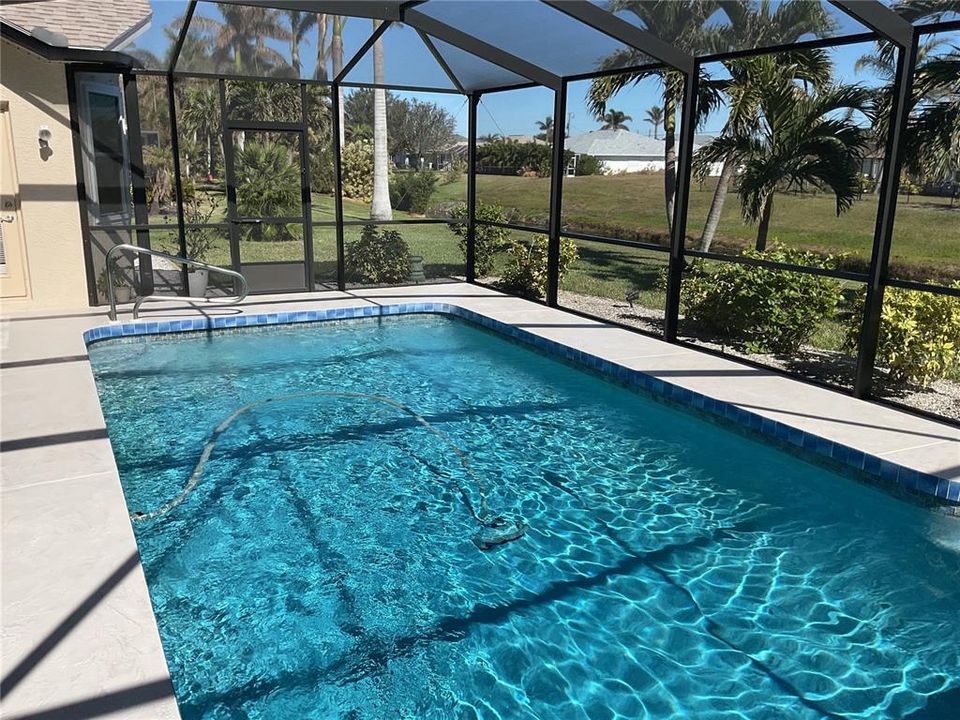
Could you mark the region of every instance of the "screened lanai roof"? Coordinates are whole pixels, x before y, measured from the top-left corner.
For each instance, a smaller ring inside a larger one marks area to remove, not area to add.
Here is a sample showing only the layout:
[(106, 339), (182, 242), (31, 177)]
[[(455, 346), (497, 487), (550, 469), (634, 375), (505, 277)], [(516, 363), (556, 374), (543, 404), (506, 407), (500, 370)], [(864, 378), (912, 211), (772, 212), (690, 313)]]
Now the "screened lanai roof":
[[(729, 2), (682, 2), (674, 0), (227, 0), (216, 1), (150, 0), (150, 23), (125, 50), (148, 69), (186, 73), (298, 78), (361, 85), (374, 84), (373, 41), (380, 36), (384, 54), (382, 86), (467, 93), (533, 84), (557, 87), (560, 81), (618, 69), (657, 66), (691, 70), (694, 58), (711, 59), (736, 51), (772, 49), (787, 44), (782, 28), (791, 28), (789, 42), (827, 38), (838, 42), (884, 38), (907, 43), (911, 25), (960, 20), (960, 0), (733, 0)], [(797, 17), (819, 15), (818, 32), (796, 34)], [(37, 26), (44, 27), (45, 6), (53, 7), (53, 0), (37, 0), (28, 4)], [(59, 7), (71, 0), (54, 0)]]

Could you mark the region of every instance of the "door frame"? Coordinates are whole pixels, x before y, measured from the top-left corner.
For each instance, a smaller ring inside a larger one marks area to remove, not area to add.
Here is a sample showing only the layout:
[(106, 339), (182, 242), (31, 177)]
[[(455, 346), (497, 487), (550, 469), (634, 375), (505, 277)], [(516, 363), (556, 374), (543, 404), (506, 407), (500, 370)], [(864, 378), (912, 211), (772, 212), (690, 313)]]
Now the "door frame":
[(20, 300), (32, 298), (32, 292), (21, 203), (19, 179), (13, 137), (12, 117), (8, 99), (0, 100), (0, 154), (3, 158), (0, 162), (0, 194), (5, 202), (0, 205), (0, 245), (2, 245), (3, 271), (0, 275), (0, 298), (7, 300)]
[[(227, 214), (232, 268), (242, 274), (242, 260), (240, 252), (240, 226), (253, 222), (253, 219), (240, 216), (237, 209), (236, 192), (235, 153), (232, 134), (237, 131), (262, 132), (279, 132), (296, 134), (298, 138), (300, 165), (301, 217), (263, 218), (274, 221), (303, 222), (304, 291), (311, 292), (315, 290), (314, 251), (312, 237), (312, 199), (310, 183), (308, 134), (304, 123), (229, 120), (224, 113), (222, 130), (227, 202)], [(250, 294), (262, 294), (276, 292), (287, 292), (291, 290), (252, 290)], [(279, 264), (295, 264), (284, 260)], [(264, 265), (269, 263), (254, 263)]]
[(132, 186), (129, 140), (129, 130), (124, 91), (120, 74), (108, 70), (103, 72), (83, 71), (76, 73), (77, 91), (77, 110), (82, 151), (81, 159), (86, 179), (90, 182), (85, 183), (87, 194), (87, 209), (97, 220), (97, 227), (109, 228), (113, 226), (130, 224), (134, 219), (133, 200), (127, 192), (121, 194), (121, 210), (113, 213), (102, 213), (100, 204), (98, 174), (95, 162), (94, 139), (92, 133), (90, 95), (97, 94), (116, 99), (118, 118), (122, 139), (121, 156), (117, 159), (121, 169), (121, 190)]

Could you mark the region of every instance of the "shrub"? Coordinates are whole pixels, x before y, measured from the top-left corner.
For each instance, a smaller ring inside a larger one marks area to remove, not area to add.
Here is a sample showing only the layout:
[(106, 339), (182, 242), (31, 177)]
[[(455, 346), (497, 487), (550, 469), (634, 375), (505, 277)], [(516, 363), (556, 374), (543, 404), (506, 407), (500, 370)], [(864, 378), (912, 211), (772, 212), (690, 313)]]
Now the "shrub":
[(382, 230), (375, 225), (364, 225), (359, 238), (348, 244), (345, 250), (345, 261), (353, 281), (377, 284), (402, 282), (409, 276), (409, 248), (399, 232), (391, 229)]
[(166, 208), (174, 199), (173, 169), (172, 158), (170, 153), (155, 146), (147, 146), (143, 148), (143, 153), (147, 199), (151, 213), (159, 213), (162, 208)]
[(465, 160), (461, 158), (454, 158), (446, 167), (442, 172), (442, 179), (441, 184), (446, 185), (458, 182), (467, 170), (467, 164)]
[[(549, 177), (551, 172), (552, 145), (542, 143), (523, 143), (513, 140), (503, 139), (485, 143), (477, 147), (477, 165), (482, 168), (487, 169), (493, 168), (501, 170), (506, 174), (523, 175), (531, 174), (540, 177)], [(568, 157), (572, 157), (572, 153), (568, 153)]]
[(213, 248), (218, 231), (208, 227), (197, 227), (210, 223), (213, 216), (221, 205), (218, 196), (210, 194), (199, 195), (195, 193), (192, 197), (183, 199), (184, 217), (186, 224), (185, 233), (187, 257), (194, 260), (205, 262), (210, 252)]
[[(879, 333), (877, 353), (877, 363), (888, 368), (891, 378), (897, 382), (912, 383), (925, 387), (932, 381), (953, 375), (960, 369), (960, 298), (936, 293), (890, 287), (885, 290)], [(852, 323), (848, 327), (844, 348), (855, 353), (859, 345), (860, 323)], [(858, 296), (861, 309), (867, 292), (862, 290)], [(952, 287), (960, 289), (960, 282), (955, 282)]]
[(312, 147), (310, 158), (310, 173), (311, 191), (315, 193), (332, 194), (334, 189), (335, 179), (335, 174), (333, 150), (329, 142), (325, 145), (311, 141)]
[[(509, 231), (501, 227), (476, 224), (475, 229), (475, 274), (481, 277), (489, 275), (493, 268), (494, 255), (506, 247)], [(467, 253), (467, 203), (459, 203), (450, 213), (451, 218), (459, 221), (451, 225), (451, 230), (459, 236), (458, 244), (465, 260)], [(507, 217), (502, 207), (477, 200), (475, 216), (478, 221), (494, 222), (507, 223)]]
[[(548, 238), (544, 235), (537, 235), (528, 243), (514, 240), (510, 246), (510, 261), (498, 286), (506, 292), (533, 299), (540, 299), (546, 294), (547, 270)], [(577, 245), (569, 238), (561, 238), (559, 266), (559, 277), (562, 279), (571, 264), (579, 258)]]
[[(256, 217), (273, 217), (298, 215), (302, 213), (300, 168), (290, 161), (288, 150), (280, 144), (247, 142), (243, 150), (237, 153), (237, 166), (240, 172), (236, 187), (237, 211), (241, 216)], [(255, 224), (250, 231), (250, 239), (258, 241), (265, 240), (277, 241), (295, 239), (291, 229), (284, 224)]]
[(114, 288), (124, 287), (127, 283), (123, 272), (132, 268), (122, 266), (120, 257), (115, 255), (107, 263), (106, 261), (97, 279), (96, 286), (100, 296), (106, 302), (109, 297), (109, 288), (111, 277)]
[(912, 195), (921, 193), (921, 189), (918, 185), (908, 178), (903, 180), (899, 186), (898, 191), (901, 194), (906, 194), (908, 198)]
[[(479, 145), (477, 149), (477, 164), (480, 172), (497, 174), (532, 175), (543, 178), (551, 176), (552, 145), (545, 143), (523, 143), (515, 140), (501, 139)], [(604, 164), (596, 157), (584, 154), (577, 157), (576, 176), (602, 174)], [(568, 167), (575, 154), (567, 149), (564, 153), (564, 165)]]
[(373, 150), (373, 142), (369, 140), (356, 140), (345, 144), (342, 149), (341, 156), (342, 190), (345, 197), (362, 200), (367, 202), (372, 199), (374, 163)]
[(438, 181), (437, 173), (426, 170), (398, 173), (394, 174), (390, 182), (391, 205), (396, 209), (421, 214), (425, 214), (429, 206), (429, 202)]
[[(830, 278), (805, 273), (776, 270), (729, 262), (712, 269), (695, 260), (685, 274), (681, 292), (681, 309), (687, 322), (701, 332), (743, 345), (750, 352), (794, 353), (811, 337), (824, 320), (833, 317), (841, 297), (840, 283)], [(796, 250), (774, 249), (764, 252), (749, 250), (742, 253), (746, 257), (808, 266), (833, 267), (835, 260)]]
[(603, 173), (603, 161), (599, 160), (597, 157), (585, 154), (578, 155), (575, 171), (575, 176), (585, 176), (598, 175)]

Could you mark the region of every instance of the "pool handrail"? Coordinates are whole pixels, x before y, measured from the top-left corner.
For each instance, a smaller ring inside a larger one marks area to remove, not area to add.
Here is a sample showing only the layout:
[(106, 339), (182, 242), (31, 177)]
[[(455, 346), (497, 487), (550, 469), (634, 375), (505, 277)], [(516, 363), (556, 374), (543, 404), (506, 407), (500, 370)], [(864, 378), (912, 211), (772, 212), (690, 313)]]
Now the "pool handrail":
[(240, 292), (236, 296), (218, 297), (166, 295), (158, 295), (136, 296), (132, 312), (134, 320), (138, 319), (140, 306), (147, 302), (163, 302), (180, 301), (188, 303), (201, 302), (226, 306), (238, 304), (246, 298), (249, 292), (249, 288), (246, 278), (239, 272), (229, 269), (139, 246), (122, 243), (113, 246), (106, 254), (107, 292), (110, 306), (109, 319), (115, 322), (117, 318), (117, 312), (112, 260), (118, 252), (130, 252), (162, 258), (178, 264), (204, 269), (236, 278), (240, 283)]

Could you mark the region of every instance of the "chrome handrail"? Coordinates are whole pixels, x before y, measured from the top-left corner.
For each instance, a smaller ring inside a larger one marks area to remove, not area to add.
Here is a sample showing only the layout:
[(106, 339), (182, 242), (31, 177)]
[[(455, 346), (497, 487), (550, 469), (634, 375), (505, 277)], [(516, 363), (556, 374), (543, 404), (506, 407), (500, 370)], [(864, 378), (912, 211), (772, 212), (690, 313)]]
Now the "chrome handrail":
[(107, 292), (110, 305), (109, 318), (112, 322), (117, 320), (117, 314), (112, 260), (116, 253), (125, 251), (157, 257), (182, 265), (187, 265), (230, 276), (239, 280), (241, 291), (238, 295), (224, 298), (208, 297), (158, 295), (138, 296), (135, 300), (133, 308), (133, 319), (137, 320), (140, 307), (143, 303), (152, 301), (159, 302), (181, 301), (190, 303), (201, 302), (228, 306), (242, 302), (248, 296), (249, 288), (246, 278), (239, 272), (182, 257), (171, 255), (166, 253), (129, 244), (117, 244), (106, 253), (106, 264), (108, 285)]

